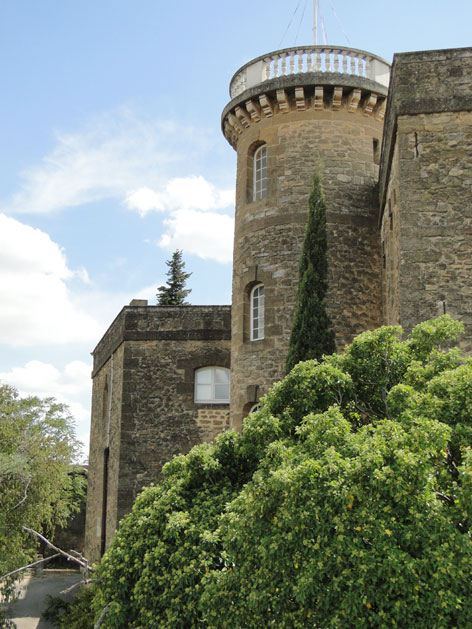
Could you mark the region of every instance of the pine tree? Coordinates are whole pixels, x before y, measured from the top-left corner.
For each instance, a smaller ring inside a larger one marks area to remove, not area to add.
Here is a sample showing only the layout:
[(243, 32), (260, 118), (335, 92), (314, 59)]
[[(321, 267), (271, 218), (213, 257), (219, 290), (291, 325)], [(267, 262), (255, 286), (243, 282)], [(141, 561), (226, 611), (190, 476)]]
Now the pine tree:
[(167, 284), (159, 287), (157, 294), (158, 305), (188, 305), (185, 299), (192, 289), (185, 289), (185, 283), (192, 273), (185, 273), (185, 264), (182, 258), (182, 250), (176, 250), (173, 254), (171, 260), (165, 261), (169, 268), (166, 275), (168, 276)]
[(316, 171), (313, 177), (313, 184), (309, 199), (309, 211), (308, 222), (299, 267), (299, 281), (296, 310), (290, 340), (286, 366), (287, 373), (300, 361), (311, 359), (320, 359), (323, 354), (332, 354), (335, 350), (334, 334), (326, 309), (325, 298), (328, 286), (327, 277), (328, 273), (327, 254), (326, 209), (320, 174)]

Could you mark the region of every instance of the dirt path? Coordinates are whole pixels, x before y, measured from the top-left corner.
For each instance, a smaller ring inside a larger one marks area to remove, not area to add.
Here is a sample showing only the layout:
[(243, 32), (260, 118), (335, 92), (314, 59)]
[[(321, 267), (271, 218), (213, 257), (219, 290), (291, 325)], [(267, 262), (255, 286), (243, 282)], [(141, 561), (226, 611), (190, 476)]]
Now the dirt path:
[[(62, 590), (66, 589), (81, 579), (81, 574), (76, 570), (56, 569), (45, 569), (40, 576), (27, 576), (18, 584), (19, 595), (19, 599), (10, 606), (10, 617), (16, 624), (18, 629), (52, 629), (52, 625), (48, 622), (41, 620), (40, 616), (46, 605), (45, 602), (46, 595), (58, 596)], [(68, 595), (70, 599), (74, 596)]]

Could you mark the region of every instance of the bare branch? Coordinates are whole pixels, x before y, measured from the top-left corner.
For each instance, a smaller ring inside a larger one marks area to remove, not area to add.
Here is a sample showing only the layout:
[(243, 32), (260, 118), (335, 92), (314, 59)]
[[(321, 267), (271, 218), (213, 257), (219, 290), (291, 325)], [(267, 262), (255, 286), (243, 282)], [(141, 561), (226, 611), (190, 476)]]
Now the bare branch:
[(64, 551), (56, 546), (42, 535), (36, 531), (25, 526), (23, 526), (22, 529), (36, 536), (48, 546), (59, 553), (67, 558), (71, 561), (75, 562), (87, 571), (92, 571), (88, 564), (88, 560), (82, 560)]
[(60, 552), (56, 554), (36, 561), (32, 563), (17, 569), (2, 576), (0, 576), (0, 581), (4, 580), (9, 577), (15, 574), (28, 569), (35, 566), (48, 561), (56, 557), (60, 556)]
[(16, 509), (27, 499), (27, 491), (32, 479), (30, 477), (27, 482), (24, 490), (24, 494), (20, 501), (6, 512), (7, 514)]
[(59, 594), (63, 595), (67, 595), (68, 594), (78, 587), (84, 585), (85, 583), (85, 581), (84, 580), (80, 580), (69, 587), (65, 589), (60, 591)]
[(76, 588), (83, 585), (87, 585), (91, 583), (98, 583), (102, 581), (101, 579), (82, 579), (68, 588), (59, 592), (61, 593), (59, 594), (66, 595), (72, 591)]
[(75, 550), (71, 549), (68, 552), (86, 563), (88, 563), (88, 560), (79, 552)]
[(102, 611), (99, 618), (97, 622), (94, 626), (94, 629), (99, 629), (101, 626), (110, 607), (110, 604), (108, 604)]
[(435, 495), (442, 500), (448, 503), (449, 504), (454, 504), (454, 498), (448, 496), (440, 492), (436, 491), (435, 490)]

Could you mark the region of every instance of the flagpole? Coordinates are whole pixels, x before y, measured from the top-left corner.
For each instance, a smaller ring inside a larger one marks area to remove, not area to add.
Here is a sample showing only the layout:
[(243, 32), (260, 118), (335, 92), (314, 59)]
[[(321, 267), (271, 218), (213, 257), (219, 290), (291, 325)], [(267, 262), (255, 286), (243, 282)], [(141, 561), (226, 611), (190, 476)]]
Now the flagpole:
[(317, 4), (318, 0), (314, 0), (314, 30), (313, 28), (314, 36), (314, 44), (316, 47), (317, 43)]

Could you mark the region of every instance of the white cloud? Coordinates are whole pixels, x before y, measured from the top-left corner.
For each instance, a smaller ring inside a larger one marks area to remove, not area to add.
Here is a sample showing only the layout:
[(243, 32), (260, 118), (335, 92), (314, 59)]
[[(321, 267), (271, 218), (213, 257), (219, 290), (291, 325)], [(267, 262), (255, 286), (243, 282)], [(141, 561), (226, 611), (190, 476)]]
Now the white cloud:
[(83, 453), (85, 459), (88, 454), (89, 429), (90, 425), (90, 401), (92, 384), (91, 379), (91, 366), (81, 361), (74, 361), (67, 363), (62, 371), (51, 364), (36, 360), (28, 361), (23, 367), (14, 367), (8, 372), (0, 373), (0, 381), (14, 386), (19, 392), (22, 397), (30, 395), (41, 397), (53, 397), (58, 401), (67, 405), (76, 424), (78, 439), (84, 444)]
[[(216, 211), (228, 208), (234, 205), (234, 189), (217, 186), (201, 175), (176, 176), (191, 167), (195, 172), (213, 147), (211, 141), (201, 130), (169, 122), (141, 119), (124, 107), (97, 117), (77, 133), (57, 133), (55, 148), (36, 165), (21, 174), (22, 182), (17, 192), (0, 206), (6, 214), (23, 213), (49, 213), (67, 208), (114, 198), (143, 216), (150, 212), (166, 212), (168, 232), (160, 236), (160, 242), (170, 247), (177, 243), (191, 253), (221, 262), (229, 262), (233, 236), (228, 230), (233, 221), (227, 216), (217, 216)], [(53, 251), (48, 235), (43, 233), (43, 248), (49, 248), (49, 255), (58, 258), (52, 262), (46, 257), (44, 265), (53, 264), (54, 270), (51, 276), (42, 267), (43, 261), (37, 270), (40, 275), (30, 278), (38, 282), (37, 297), (40, 289), (53, 294), (63, 304), (56, 311), (63, 311), (68, 300), (65, 282), (73, 277), (89, 282), (85, 269), (70, 271), (60, 250)], [(10, 250), (2, 256), (16, 266), (15, 273), (19, 272), (20, 265), (32, 269), (31, 261), (39, 259), (34, 249), (24, 251), (23, 255), (12, 255)], [(196, 231), (192, 235), (182, 221), (184, 216), (188, 217)], [(201, 212), (209, 212), (209, 217), (202, 217)], [(39, 243), (39, 233), (34, 238)]]
[(175, 175), (190, 163), (194, 169), (200, 163), (202, 155), (208, 152), (210, 142), (200, 130), (169, 122), (140, 119), (128, 108), (121, 108), (96, 117), (84, 128), (75, 133), (57, 133), (55, 148), (38, 163), (21, 174), (22, 183), (18, 192), (9, 200), (3, 202), (1, 209), (8, 213), (48, 213), (66, 208), (107, 199), (127, 200), (128, 205), (144, 214), (151, 209), (171, 209), (176, 200), (183, 200), (186, 207), (201, 207), (192, 204), (180, 186), (179, 181), (187, 181), (186, 190), (191, 194), (195, 193), (200, 199), (200, 203), (210, 203), (212, 208), (223, 207), (230, 203), (225, 200), (234, 194), (229, 190), (218, 190), (201, 177), (175, 179)]
[(63, 372), (51, 364), (36, 360), (31, 360), (22, 367), (13, 367), (10, 372), (0, 373), (0, 380), (7, 382), (15, 387), (24, 395), (52, 396), (58, 398), (69, 398), (91, 390), (91, 366), (81, 361), (73, 361), (65, 365)]
[(234, 204), (234, 189), (219, 189), (201, 176), (190, 176), (188, 177), (172, 178), (166, 183), (165, 187), (159, 190), (154, 190), (148, 187), (142, 187), (128, 195), (125, 202), (128, 208), (136, 210), (143, 216), (150, 211), (200, 210), (205, 211), (222, 209)]
[(186, 252), (194, 254), (204, 259), (212, 259), (222, 263), (230, 262), (232, 258), (232, 251), (234, 228), (234, 219), (227, 215), (213, 212), (204, 212), (193, 210), (178, 210), (172, 217), (163, 221), (169, 230), (163, 235), (158, 243), (160, 247), (171, 250), (182, 249)]
[(22, 223), (10, 217), (0, 214), (0, 343), (15, 346), (59, 344), (77, 342), (90, 342), (98, 337), (100, 328), (97, 322), (85, 311), (77, 307), (66, 283), (76, 277), (87, 283), (88, 277), (84, 268), (74, 272), (68, 268), (64, 253), (57, 244), (53, 242), (47, 234)]

